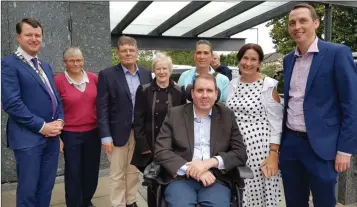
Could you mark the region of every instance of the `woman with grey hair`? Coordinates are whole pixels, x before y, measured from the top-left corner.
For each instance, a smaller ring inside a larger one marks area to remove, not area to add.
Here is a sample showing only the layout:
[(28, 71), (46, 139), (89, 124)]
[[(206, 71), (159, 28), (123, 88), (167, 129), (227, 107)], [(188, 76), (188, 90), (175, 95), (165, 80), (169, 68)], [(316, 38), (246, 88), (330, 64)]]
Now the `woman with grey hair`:
[[(134, 135), (136, 143), (134, 153), (131, 164), (136, 166), (139, 170), (143, 172), (146, 166), (153, 160), (154, 144), (155, 140), (159, 133), (160, 129), (169, 108), (187, 103), (183, 88), (175, 84), (173, 80), (170, 77), (172, 73), (173, 67), (171, 58), (163, 54), (158, 54), (153, 61), (152, 65), (153, 71), (155, 74), (155, 78), (152, 83), (144, 85), (138, 87), (136, 94), (135, 108), (134, 113)], [(155, 207), (156, 205), (155, 198), (156, 186), (150, 185), (147, 190), (148, 204), (149, 207)]]
[(96, 103), (98, 76), (94, 73), (83, 71), (84, 60), (83, 55), (80, 49), (76, 47), (70, 47), (63, 52), (63, 62), (65, 66), (65, 71), (55, 77), (55, 82), (58, 90), (63, 102), (65, 124), (61, 136), (61, 152), (64, 152), (65, 164), (65, 193), (66, 203), (68, 207), (84, 207), (93, 206), (91, 200), (97, 188), (100, 159), (101, 143), (97, 127), (96, 108)]

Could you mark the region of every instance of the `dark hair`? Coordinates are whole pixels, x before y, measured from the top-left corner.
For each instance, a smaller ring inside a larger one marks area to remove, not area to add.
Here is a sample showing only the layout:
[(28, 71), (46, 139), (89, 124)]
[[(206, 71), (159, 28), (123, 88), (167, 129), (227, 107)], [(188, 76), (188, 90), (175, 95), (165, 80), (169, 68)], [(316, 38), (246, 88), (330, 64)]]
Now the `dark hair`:
[(196, 43), (195, 48), (195, 52), (196, 50), (198, 45), (205, 44), (203, 45), (208, 45), (210, 47), (210, 51), (212, 55), (213, 53), (213, 47), (211, 43), (207, 40), (200, 40)]
[(295, 5), (291, 11), (301, 8), (305, 8), (309, 10), (312, 18), (314, 20), (318, 19), (318, 17), (316, 11), (313, 6), (309, 5), (311, 4), (304, 3), (300, 3), (300, 4)]
[[(237, 59), (239, 63), (240, 61), (243, 57), (247, 50), (252, 49), (258, 53), (259, 59), (259, 63), (261, 63), (263, 61), (264, 57), (264, 53), (260, 45), (254, 43), (250, 43), (243, 45), (242, 49), (241, 47), (237, 54)], [(260, 70), (258, 67), (257, 71), (259, 72)], [(241, 74), (240, 72), (239, 70), (239, 74)]]
[(24, 23), (28, 24), (34, 28), (36, 28), (40, 27), (42, 31), (42, 36), (43, 34), (43, 29), (41, 25), (36, 19), (30, 18), (23, 18), (21, 21), (16, 24), (16, 32), (17, 34), (21, 34), (22, 30), (22, 27)]
[(213, 81), (215, 86), (215, 89), (217, 89), (216, 79), (213, 75), (209, 74), (200, 74), (202, 75), (197, 75), (193, 81), (193, 87), (192, 87), (194, 90), (196, 82), (198, 79), (202, 79), (209, 80)]

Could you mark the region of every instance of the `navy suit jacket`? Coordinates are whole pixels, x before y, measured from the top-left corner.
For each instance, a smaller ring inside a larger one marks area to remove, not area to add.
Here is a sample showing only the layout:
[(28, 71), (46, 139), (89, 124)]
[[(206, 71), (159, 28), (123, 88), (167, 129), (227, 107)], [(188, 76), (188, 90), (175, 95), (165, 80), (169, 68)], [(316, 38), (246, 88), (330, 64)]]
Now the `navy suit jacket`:
[[(129, 87), (121, 64), (109, 67), (99, 72), (98, 79), (97, 94), (97, 98), (96, 102), (97, 106), (97, 117), (100, 136), (101, 138), (108, 137), (112, 137), (114, 146), (122, 146), (126, 144), (129, 138), (132, 123), (133, 107)], [(141, 85), (153, 82), (151, 72), (146, 69), (140, 67), (138, 72)]]
[[(310, 144), (316, 154), (321, 158), (325, 160), (334, 160), (336, 156), (337, 151), (353, 154), (357, 154), (357, 68), (353, 61), (352, 53), (348, 47), (340, 44), (336, 44), (319, 40), (318, 45), (319, 52), (314, 54), (311, 67), (308, 76), (303, 106), (305, 124)], [(282, 141), (282, 148), (284, 141), (284, 134), (286, 129), (287, 109), (289, 97), (290, 82), (295, 61), (294, 50), (285, 57), (283, 62), (284, 74), (284, 101), (285, 105), (284, 116), (284, 127)]]
[(14, 150), (19, 149), (33, 147), (43, 144), (51, 138), (47, 138), (39, 133), (45, 121), (46, 122), (50, 122), (59, 119), (64, 119), (62, 102), (55, 86), (52, 70), (50, 65), (40, 60), (43, 69), (48, 79), (57, 98), (58, 104), (55, 116), (52, 116), (52, 105), (51, 98), (45, 87), (43, 82), (40, 77), (29, 64), (24, 62), (14, 54), (13, 54), (6, 57), (1, 60), (1, 98), (3, 110), (8, 113), (9, 117), (7, 124), (7, 135), (8, 145)]

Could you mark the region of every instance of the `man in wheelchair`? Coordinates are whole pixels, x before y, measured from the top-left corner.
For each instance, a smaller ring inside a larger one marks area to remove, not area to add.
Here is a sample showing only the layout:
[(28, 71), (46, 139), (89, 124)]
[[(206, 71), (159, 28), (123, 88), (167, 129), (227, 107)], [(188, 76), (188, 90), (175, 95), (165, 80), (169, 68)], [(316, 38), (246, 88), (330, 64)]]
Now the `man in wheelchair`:
[(198, 75), (193, 83), (193, 88), (190, 90), (193, 103), (187, 104), (169, 109), (169, 110), (155, 144), (154, 162), (159, 165), (162, 169), (157, 179), (158, 183), (166, 186), (163, 193), (166, 202), (169, 207), (179, 207), (194, 206), (198, 204), (202, 207), (209, 206), (226, 207), (230, 206), (231, 198), (232, 181), (237, 177), (237, 167), (245, 165), (247, 158), (246, 149), (243, 143), (242, 137), (235, 120), (235, 116), (233, 112), (222, 104), (216, 103), (219, 98), (215, 79), (211, 74), (205, 75)]

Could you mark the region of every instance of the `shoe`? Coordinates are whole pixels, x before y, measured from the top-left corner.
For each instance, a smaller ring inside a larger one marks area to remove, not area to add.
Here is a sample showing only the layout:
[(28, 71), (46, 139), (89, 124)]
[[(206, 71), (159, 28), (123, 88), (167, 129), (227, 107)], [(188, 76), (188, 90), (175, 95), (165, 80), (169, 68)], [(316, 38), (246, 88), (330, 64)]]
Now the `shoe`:
[(128, 207), (138, 207), (138, 206), (135, 201), (133, 204), (127, 205), (125, 206)]

